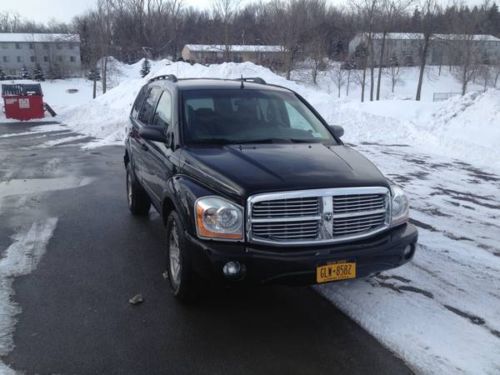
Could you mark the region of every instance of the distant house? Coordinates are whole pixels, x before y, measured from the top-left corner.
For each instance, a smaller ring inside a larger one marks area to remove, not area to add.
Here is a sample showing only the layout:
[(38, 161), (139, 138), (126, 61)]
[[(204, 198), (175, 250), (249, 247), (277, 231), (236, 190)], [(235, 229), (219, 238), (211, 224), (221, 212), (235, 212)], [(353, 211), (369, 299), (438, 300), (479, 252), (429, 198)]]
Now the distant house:
[[(283, 47), (275, 45), (229, 45), (229, 61), (238, 62), (242, 62), (247, 61), (266, 66), (276, 66), (281, 63), (282, 59)], [(186, 44), (182, 51), (182, 58), (187, 61), (198, 63), (220, 63), (225, 61), (226, 49), (226, 45), (210, 45)]]
[(46, 77), (60, 78), (80, 75), (81, 69), (80, 42), (79, 35), (73, 34), (24, 33), (0, 33), (0, 66), (6, 75), (11, 76), (20, 76), (20, 73), (24, 66), (31, 72), (38, 63), (40, 65)]
[[(428, 54), (427, 63), (434, 65), (454, 65), (460, 61), (460, 54), (464, 52), (465, 46), (469, 46), (474, 55), (477, 56), (478, 60), (487, 63), (500, 59), (500, 39), (490, 35), (434, 34), (432, 37)], [(418, 65), (419, 61), (420, 51), (423, 44), (424, 35), (421, 33), (386, 33), (386, 42), (383, 59), (383, 64), (387, 65), (395, 61), (400, 65), (404, 65), (409, 66)], [(366, 49), (368, 42), (368, 33), (357, 33), (349, 44), (349, 55), (355, 58), (364, 45)], [(374, 60), (379, 61), (382, 45), (383, 33), (372, 33)]]

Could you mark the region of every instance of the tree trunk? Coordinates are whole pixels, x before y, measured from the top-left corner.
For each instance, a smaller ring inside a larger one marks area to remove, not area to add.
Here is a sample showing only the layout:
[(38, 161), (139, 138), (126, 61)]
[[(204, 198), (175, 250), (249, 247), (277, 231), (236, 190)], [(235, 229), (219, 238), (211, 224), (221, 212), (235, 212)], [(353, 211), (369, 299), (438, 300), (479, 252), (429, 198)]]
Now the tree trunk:
[(430, 40), (430, 34), (426, 34), (424, 37), (424, 44), (421, 56), (420, 68), (418, 84), (417, 87), (416, 100), (419, 101), (421, 100), (421, 94), (423, 79), (424, 72), (425, 70), (428, 51), (429, 44)]
[(102, 90), (103, 94), (105, 94), (107, 90), (107, 68), (108, 60), (107, 56), (103, 58), (102, 65), (102, 76), (101, 74), (102, 80)]
[[(346, 92), (346, 96), (348, 96), (349, 95), (350, 81), (351, 70), (349, 68), (347, 78)], [(496, 87), (496, 82), (495, 85)]]
[(466, 93), (468, 80), (467, 77), (467, 67), (465, 66), (463, 67), (462, 82), (462, 95), (463, 97)]
[(94, 77), (93, 82), (93, 99), (97, 98), (96, 97), (97, 91), (97, 81), (96, 77)]
[(364, 67), (363, 72), (361, 94), (361, 102), (364, 102), (365, 92), (366, 74), (366, 67)]
[(375, 60), (373, 54), (374, 54), (373, 47), (373, 42), (371, 38), (370, 39), (370, 60), (369, 58), (370, 64), (370, 101), (374, 101), (374, 77), (375, 73), (374, 70)]
[(379, 63), (379, 67), (377, 80), (377, 84), (376, 101), (380, 100), (380, 91), (382, 71), (383, 62), (385, 49), (386, 40), (386, 36), (387, 32), (385, 31), (384, 30), (383, 35)]

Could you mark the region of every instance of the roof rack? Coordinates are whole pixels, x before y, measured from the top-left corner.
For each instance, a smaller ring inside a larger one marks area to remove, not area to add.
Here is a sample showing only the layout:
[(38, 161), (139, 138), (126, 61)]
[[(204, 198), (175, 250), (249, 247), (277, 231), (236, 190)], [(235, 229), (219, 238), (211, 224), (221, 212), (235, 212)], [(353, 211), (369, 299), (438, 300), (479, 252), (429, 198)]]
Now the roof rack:
[(239, 81), (256, 83), (261, 84), (267, 84), (265, 80), (259, 77), (243, 77), (241, 78), (235, 79), (235, 81)]
[(149, 83), (160, 80), (168, 80), (173, 82), (177, 82), (178, 80), (176, 76), (172, 74), (168, 74), (166, 75), (162, 75), (154, 77), (147, 82)]

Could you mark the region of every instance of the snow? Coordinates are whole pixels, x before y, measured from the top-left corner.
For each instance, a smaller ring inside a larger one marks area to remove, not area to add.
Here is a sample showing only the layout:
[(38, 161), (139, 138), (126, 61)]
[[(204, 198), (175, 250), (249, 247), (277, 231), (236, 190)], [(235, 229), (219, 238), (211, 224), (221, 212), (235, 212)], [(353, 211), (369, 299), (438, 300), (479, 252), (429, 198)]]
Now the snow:
[[(229, 50), (233, 52), (283, 52), (283, 47), (276, 45), (230, 45)], [(192, 44), (188, 44), (184, 47), (192, 51), (196, 52), (200, 51), (209, 52), (222, 52), (226, 50), (226, 45), (208, 45)]]
[(45, 33), (0, 33), (0, 42), (62, 42), (60, 41), (69, 42), (80, 42), (80, 36), (77, 34), (46, 33)]
[[(34, 222), (31, 227), (23, 229), (13, 236), (13, 242), (5, 251), (3, 257), (0, 261), (0, 331), (2, 334), (0, 337), (0, 355), (5, 355), (14, 347), (13, 338), (13, 333), (15, 325), (15, 316), (20, 313), (20, 308), (12, 299), (14, 292), (12, 285), (13, 279), (16, 277), (26, 275), (32, 272), (37, 266), (46, 249), (47, 244), (52, 236), (57, 224), (57, 218), (48, 218), (45, 220)], [(3, 373), (11, 373), (10, 369), (0, 362), (0, 370)]]
[[(464, 34), (433, 34), (432, 39), (453, 40), (466, 40), (485, 41), (489, 41), (500, 42), (500, 39), (495, 37), (491, 35), (483, 34), (468, 35)], [(403, 40), (421, 40), (424, 38), (424, 34), (420, 33), (386, 33), (386, 39)], [(383, 33), (373, 33), (372, 36), (373, 39), (383, 39)], [(363, 34), (367, 36), (367, 33)]]

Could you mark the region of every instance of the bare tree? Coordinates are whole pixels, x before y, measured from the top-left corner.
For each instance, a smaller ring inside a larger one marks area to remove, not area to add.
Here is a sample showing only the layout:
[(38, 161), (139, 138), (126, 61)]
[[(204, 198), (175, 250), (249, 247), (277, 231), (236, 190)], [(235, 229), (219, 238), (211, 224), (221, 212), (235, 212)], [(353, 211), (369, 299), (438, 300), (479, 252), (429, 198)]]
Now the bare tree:
[(222, 22), (224, 30), (224, 55), (225, 61), (229, 61), (230, 59), (231, 52), (230, 48), (231, 44), (230, 29), (231, 23), (237, 11), (240, 4), (240, 0), (213, 0), (213, 11), (214, 17), (219, 17)]
[(492, 65), (493, 75), (492, 73), (493, 79), (492, 77), (493, 83), (493, 87), (497, 88), (497, 86), (500, 80), (500, 57), (498, 57)]
[(439, 11), (439, 6), (436, 0), (424, 0), (423, 5), (423, 14), (420, 27), (422, 31), (423, 37), (420, 44), (419, 53), (419, 77), (417, 85), (416, 100), (421, 101), (421, 96), (423, 80), (425, 69), (433, 36), (437, 27), (436, 23), (435, 14)]
[(394, 93), (396, 85), (401, 81), (401, 74), (400, 65), (396, 55), (394, 54), (393, 53), (389, 62), (389, 74), (391, 81), (391, 92)]
[(373, 40), (374, 36), (374, 27), (376, 15), (378, 11), (380, 3), (380, 0), (352, 0), (352, 5), (359, 18), (361, 23), (359, 26), (364, 29), (364, 37), (367, 49), (367, 53), (366, 60), (363, 65), (363, 78), (361, 98), (362, 103), (364, 100), (366, 77), (366, 68), (368, 63), (370, 71), (370, 100), (373, 101), (374, 95), (374, 78), (375, 64)]
[(454, 51), (454, 59), (457, 63), (453, 70), (454, 76), (458, 79), (461, 84), (461, 94), (465, 95), (469, 85), (477, 76), (481, 70), (482, 64), (480, 63), (480, 59), (478, 55), (477, 44), (477, 37), (473, 34), (460, 34), (455, 37), (456, 41)]
[(340, 64), (336, 63), (330, 71), (330, 73), (332, 80), (337, 88), (337, 95), (339, 99), (341, 96), (341, 91), (342, 87), (346, 84), (347, 79), (347, 75), (350, 74), (348, 70), (342, 69), (342, 64)]
[(377, 81), (376, 100), (380, 100), (381, 80), (383, 67), (388, 59), (386, 44), (387, 35), (390, 30), (394, 28), (397, 21), (407, 10), (414, 0), (381, 0), (381, 20), (379, 26), (382, 27), (382, 39), (381, 43), (379, 61), (378, 65), (379, 65)]

